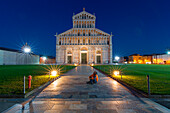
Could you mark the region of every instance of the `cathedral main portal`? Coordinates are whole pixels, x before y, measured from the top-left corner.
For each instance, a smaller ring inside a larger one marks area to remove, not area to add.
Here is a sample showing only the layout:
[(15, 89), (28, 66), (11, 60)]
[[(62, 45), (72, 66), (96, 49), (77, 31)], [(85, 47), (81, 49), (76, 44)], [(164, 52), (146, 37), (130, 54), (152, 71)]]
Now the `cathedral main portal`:
[(81, 64), (87, 64), (87, 53), (81, 53)]

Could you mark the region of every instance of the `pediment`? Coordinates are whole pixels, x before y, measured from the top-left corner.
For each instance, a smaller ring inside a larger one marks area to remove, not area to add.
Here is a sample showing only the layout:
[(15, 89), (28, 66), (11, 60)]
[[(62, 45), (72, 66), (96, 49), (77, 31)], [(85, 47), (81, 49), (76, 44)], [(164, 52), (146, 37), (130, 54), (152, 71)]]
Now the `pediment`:
[(95, 15), (93, 15), (85, 11), (83, 11), (73, 16), (73, 19), (96, 19)]

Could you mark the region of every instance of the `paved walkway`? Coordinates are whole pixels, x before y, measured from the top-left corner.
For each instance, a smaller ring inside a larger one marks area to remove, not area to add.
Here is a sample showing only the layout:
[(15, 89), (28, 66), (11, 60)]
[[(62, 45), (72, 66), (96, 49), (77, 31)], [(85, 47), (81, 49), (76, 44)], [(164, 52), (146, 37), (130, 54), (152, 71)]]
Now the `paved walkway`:
[[(126, 90), (124, 87), (114, 80), (98, 72), (99, 77), (99, 81), (98, 83), (93, 85), (87, 84), (86, 85), (86, 81), (88, 81), (88, 76), (94, 71), (92, 67), (88, 66), (79, 66), (74, 69), (70, 71), (57, 80), (51, 84), (46, 88), (34, 99), (32, 103), (25, 108), (24, 112), (45, 113), (79, 113), (118, 113), (145, 113), (149, 112), (160, 113), (160, 111), (153, 106), (155, 105), (149, 104), (147, 104), (151, 101), (147, 99), (144, 101), (145, 99), (136, 97)], [(148, 101), (147, 103), (145, 102)]]

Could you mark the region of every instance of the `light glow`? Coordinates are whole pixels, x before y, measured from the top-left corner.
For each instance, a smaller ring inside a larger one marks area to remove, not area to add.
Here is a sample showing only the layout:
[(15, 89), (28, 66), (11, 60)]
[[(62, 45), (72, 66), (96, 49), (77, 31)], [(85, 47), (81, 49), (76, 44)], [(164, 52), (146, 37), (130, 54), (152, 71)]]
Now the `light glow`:
[(24, 50), (25, 53), (30, 53), (31, 51), (32, 50), (28, 47), (25, 47)]
[(168, 51), (167, 54), (170, 55), (170, 51)]
[(116, 60), (118, 61), (120, 58), (121, 57), (116, 56), (115, 59)]
[(56, 76), (57, 74), (57, 70), (56, 72), (55, 70), (51, 72), (52, 76)]
[(118, 71), (114, 71), (114, 75), (117, 76), (121, 73)]
[(75, 63), (74, 62), (74, 66), (77, 66), (79, 64)]
[(48, 58), (46, 57), (42, 57), (44, 61)]
[(92, 64), (91, 62), (91, 66), (94, 66), (93, 62)]

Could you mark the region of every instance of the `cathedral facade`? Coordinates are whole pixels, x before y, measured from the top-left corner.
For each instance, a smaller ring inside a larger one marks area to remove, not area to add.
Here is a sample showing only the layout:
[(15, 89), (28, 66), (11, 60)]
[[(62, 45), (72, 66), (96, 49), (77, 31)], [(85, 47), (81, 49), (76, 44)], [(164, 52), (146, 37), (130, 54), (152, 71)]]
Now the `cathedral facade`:
[(94, 63), (99, 64), (105, 64), (112, 63), (112, 34), (109, 34), (100, 30), (95, 27), (96, 17), (96, 16), (89, 13), (84, 10), (86, 9), (83, 9), (83, 11), (75, 15), (74, 14), (72, 18), (73, 22), (73, 28), (70, 29), (60, 34), (56, 34), (56, 60), (57, 64), (71, 64), (75, 63), (86, 64)]

